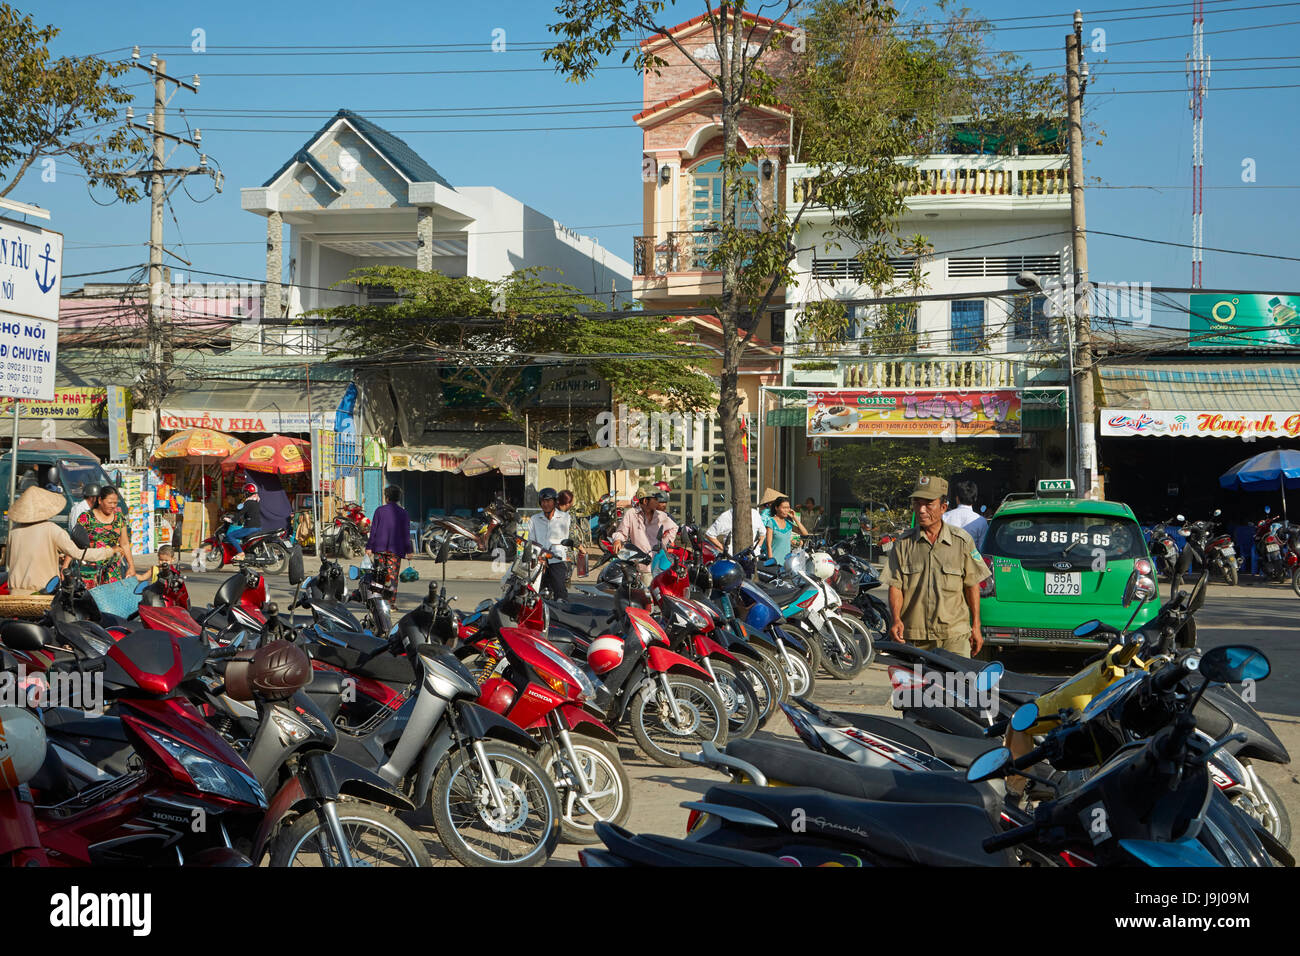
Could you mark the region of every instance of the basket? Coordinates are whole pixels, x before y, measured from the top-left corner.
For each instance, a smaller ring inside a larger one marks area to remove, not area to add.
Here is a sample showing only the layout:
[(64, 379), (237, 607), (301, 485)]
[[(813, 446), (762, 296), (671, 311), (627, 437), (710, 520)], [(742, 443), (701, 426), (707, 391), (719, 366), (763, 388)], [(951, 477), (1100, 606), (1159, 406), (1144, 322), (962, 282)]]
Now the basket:
[(53, 596), (49, 595), (35, 594), (31, 595), (0, 595), (0, 618), (30, 620), (40, 619), (51, 607)]

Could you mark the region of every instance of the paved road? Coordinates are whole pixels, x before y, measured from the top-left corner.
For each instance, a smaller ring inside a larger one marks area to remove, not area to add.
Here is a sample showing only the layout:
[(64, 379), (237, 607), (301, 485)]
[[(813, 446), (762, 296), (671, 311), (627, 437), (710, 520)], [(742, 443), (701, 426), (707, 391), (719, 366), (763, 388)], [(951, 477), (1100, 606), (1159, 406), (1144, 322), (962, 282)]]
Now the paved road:
[[(1231, 643), (1251, 643), (1267, 653), (1273, 666), (1270, 679), (1259, 684), (1257, 705), (1292, 754), (1300, 754), (1300, 605), (1300, 599), (1286, 586), (1239, 586), (1234, 588), (1212, 583), (1205, 605), (1198, 616), (1202, 648)], [(629, 739), (620, 751), (634, 788), (633, 809), (627, 826), (635, 832), (653, 832), (676, 836), (683, 835), (687, 814), (678, 804), (696, 798), (723, 777), (703, 770), (666, 768), (645, 759)], [(889, 714), (889, 687), (885, 667), (877, 662), (849, 683), (819, 677), (815, 698), (821, 704), (837, 709)], [(1258, 772), (1279, 792), (1293, 820), (1300, 822), (1300, 777), (1292, 766), (1261, 764)], [(458, 607), (472, 607), (482, 599), (498, 597), (501, 588), (494, 580), (449, 580), (448, 588)], [(1073, 672), (1066, 657), (1018, 654), (1005, 659), (1009, 668), (1033, 673), (1064, 674)], [(422, 581), (401, 586), (396, 608), (401, 612), (418, 604), (436, 567), (429, 561), (416, 561)], [(199, 605), (209, 602), (217, 586), (228, 577), (229, 572), (188, 575), (192, 602)], [(290, 591), (286, 577), (270, 578), (269, 598), (288, 608)], [(562, 844), (549, 866), (576, 865), (579, 847)], [(786, 721), (778, 715), (760, 735), (794, 739)], [(452, 566), (453, 576), (482, 575), (489, 569), (463, 562)], [(432, 838), (428, 847), (435, 858), (447, 858)], [(427, 810), (413, 822), (429, 822)]]

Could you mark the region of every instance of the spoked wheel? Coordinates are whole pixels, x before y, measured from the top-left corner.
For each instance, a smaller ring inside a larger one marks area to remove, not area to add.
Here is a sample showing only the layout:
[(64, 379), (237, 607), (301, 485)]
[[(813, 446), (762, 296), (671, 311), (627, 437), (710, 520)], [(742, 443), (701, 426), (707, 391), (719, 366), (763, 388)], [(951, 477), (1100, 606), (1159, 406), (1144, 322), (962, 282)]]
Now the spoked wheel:
[(428, 535), (422, 539), (423, 550), (426, 556), (433, 559), (437, 558), (442, 542), (442, 538), (436, 535)]
[(738, 667), (730, 661), (711, 661), (716, 680), (715, 688), (722, 700), (727, 716), (729, 738), (745, 738), (750, 736), (758, 729), (763, 713), (763, 707), (758, 692), (750, 681), (748, 669)]
[[(1239, 572), (1235, 561), (1227, 560), (1223, 566), (1222, 571), (1225, 583), (1229, 586), (1237, 586), (1239, 578)], [(1293, 587), (1296, 587), (1295, 577), (1293, 575)], [(1297, 593), (1300, 594), (1300, 588), (1297, 588)], [(1296, 574), (1300, 574), (1299, 568)]]
[(258, 543), (255, 559), (257, 566), (266, 573), (274, 575), (282, 573), (287, 565), (289, 554), (283, 543), (276, 541), (266, 541)]
[(744, 662), (751, 676), (751, 682), (761, 682), (763, 689), (760, 694), (760, 701), (763, 705), (759, 726), (764, 727), (778, 712), (778, 705), (788, 699), (789, 689), (783, 667), (765, 648), (753, 648), (758, 657), (757, 661), (746, 658)]
[(1296, 594), (1300, 596), (1300, 567), (1293, 573), (1291, 581), (1292, 587)]
[(1273, 787), (1261, 779), (1257, 778), (1260, 786), (1272, 807), (1255, 801), (1246, 793), (1240, 793), (1234, 801), (1234, 805), (1258, 822), (1285, 847), (1289, 847), (1291, 839), (1291, 824), (1287, 809)]
[(719, 749), (724, 746), (728, 738), (726, 710), (717, 692), (710, 686), (694, 678), (670, 674), (666, 679), (674, 699), (672, 703), (666, 699), (658, 678), (638, 692), (629, 707), (628, 716), (636, 742), (649, 757), (664, 766), (675, 767), (691, 766), (680, 755), (681, 750), (697, 751), (703, 741), (712, 741)]
[(868, 667), (874, 660), (875, 656), (875, 640), (877, 635), (861, 621), (855, 618), (844, 618), (845, 621), (856, 633), (862, 654), (862, 668)]
[[(419, 836), (407, 825), (390, 812), (364, 803), (343, 802), (336, 805), (340, 822), (354, 865), (368, 867), (406, 867), (431, 866), (430, 858)], [(317, 814), (311, 811), (299, 817), (276, 838), (270, 861), (271, 866), (335, 867), (342, 866), (342, 861), (327, 828), (323, 826)]]
[[(787, 683), (788, 697), (811, 696), (815, 687), (820, 658), (815, 652), (815, 644), (808, 643), (808, 647), (813, 653), (813, 659), (797, 650), (789, 644), (784, 644), (784, 656), (779, 648), (768, 652), (781, 666), (783, 675)], [(805, 636), (805, 642), (813, 639)]]
[(196, 550), (193, 564), (202, 565), (195, 570), (220, 571), (224, 566), (224, 548), (219, 545), (202, 545)]
[[(573, 767), (564, 749), (558, 742), (545, 744), (538, 755), (538, 762), (547, 772), (558, 793), (561, 810), (560, 822), (562, 838), (567, 842), (583, 844), (600, 843), (593, 828), (597, 821), (623, 825), (631, 810), (631, 786), (615, 745), (579, 736), (571, 736), (579, 766)], [(585, 780), (590, 792), (584, 798), (578, 785), (579, 773)]]
[(521, 867), (542, 865), (551, 857), (560, 836), (559, 799), (548, 775), (531, 757), (506, 745), (484, 743), (483, 747), (503, 806), (497, 807), (491, 784), (485, 779), (473, 749), (459, 749), (444, 760), (436, 773), (430, 800), (435, 827), (443, 846), (465, 866)]
[(823, 668), (835, 679), (850, 680), (864, 668), (863, 653), (854, 631), (841, 621), (827, 618), (824, 625), (824, 630), (819, 634)]

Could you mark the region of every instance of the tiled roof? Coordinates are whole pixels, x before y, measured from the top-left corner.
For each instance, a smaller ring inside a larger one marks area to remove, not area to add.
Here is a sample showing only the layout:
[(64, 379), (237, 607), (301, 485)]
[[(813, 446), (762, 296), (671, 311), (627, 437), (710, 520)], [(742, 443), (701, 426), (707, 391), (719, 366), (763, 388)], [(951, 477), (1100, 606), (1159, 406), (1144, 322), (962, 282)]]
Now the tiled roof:
[(391, 163), (411, 182), (435, 182), (450, 188), (455, 188), (426, 162), (404, 141), (356, 113), (346, 109), (340, 109), (304, 145), (300, 150), (277, 170), (262, 186), (268, 187), (299, 159), (300, 155), (305, 152), (340, 119), (346, 120), (386, 159)]
[[(698, 86), (655, 104), (634, 115), (633, 120), (637, 122), (644, 118), (696, 97), (717, 87), (712, 81), (707, 81)], [(786, 113), (792, 113), (791, 107), (779, 104), (763, 104), (760, 108), (774, 109)]]
[[(663, 41), (670, 35), (674, 35), (697, 25), (707, 20), (709, 16), (719, 13), (720, 8), (713, 8), (707, 12), (670, 28), (666, 33), (657, 33), (642, 41), (640, 45), (645, 46)], [(788, 24), (754, 14), (747, 11), (741, 11), (742, 22), (748, 22), (752, 21), (763, 25), (793, 31), (794, 27)]]

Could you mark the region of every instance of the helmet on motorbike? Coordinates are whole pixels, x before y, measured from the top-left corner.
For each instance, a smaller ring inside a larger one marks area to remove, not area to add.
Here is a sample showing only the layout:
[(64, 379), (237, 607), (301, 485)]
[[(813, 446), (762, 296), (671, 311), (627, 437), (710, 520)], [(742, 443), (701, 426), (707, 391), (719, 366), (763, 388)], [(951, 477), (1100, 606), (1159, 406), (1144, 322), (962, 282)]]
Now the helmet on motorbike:
[(100, 497), (101, 492), (101, 486), (97, 483), (91, 482), (83, 486), (82, 496), (87, 499)]
[(624, 655), (624, 643), (622, 639), (612, 635), (604, 635), (593, 640), (587, 651), (587, 662), (593, 672), (598, 675), (603, 675), (615, 669), (622, 663)]
[(257, 487), (250, 482), (243, 485), (242, 491), (246, 494), (252, 494), (257, 493)]
[(713, 589), (729, 592), (738, 588), (745, 579), (745, 573), (737, 562), (723, 559), (715, 561), (710, 567)]
[(558, 494), (554, 488), (550, 487), (544, 487), (539, 491), (538, 496), (539, 505), (545, 499), (557, 500)]
[(226, 692), (235, 700), (252, 700), (255, 695), (265, 700), (286, 700), (311, 681), (313, 672), (310, 660), (300, 648), (286, 641), (274, 641), (261, 646), (247, 659), (235, 658), (226, 667)]
[(0, 741), (4, 742), (5, 762), (13, 771), (0, 774), (0, 790), (9, 790), (25, 784), (35, 776), (45, 761), (47, 744), (45, 732), (40, 720), (24, 708), (4, 707), (0, 709)]
[(606, 565), (597, 578), (597, 588), (606, 593), (616, 593), (623, 584), (625, 579), (625, 575), (622, 565), (617, 563), (611, 563)]
[(786, 572), (790, 574), (797, 574), (810, 573), (810, 569), (808, 566), (807, 553), (799, 549), (791, 551), (787, 556), (784, 562), (783, 567)]
[(836, 573), (837, 565), (827, 552), (814, 552), (809, 563), (808, 571), (816, 578), (820, 580), (828, 580)]

